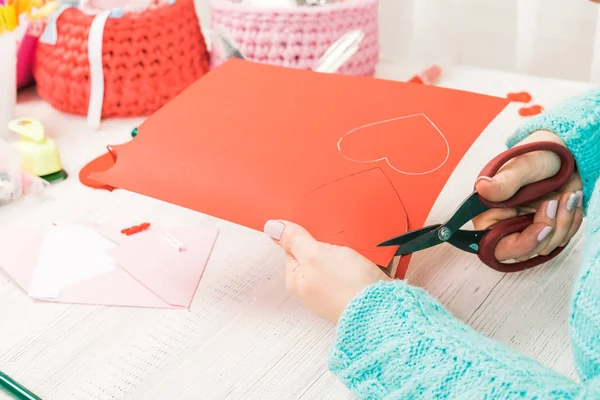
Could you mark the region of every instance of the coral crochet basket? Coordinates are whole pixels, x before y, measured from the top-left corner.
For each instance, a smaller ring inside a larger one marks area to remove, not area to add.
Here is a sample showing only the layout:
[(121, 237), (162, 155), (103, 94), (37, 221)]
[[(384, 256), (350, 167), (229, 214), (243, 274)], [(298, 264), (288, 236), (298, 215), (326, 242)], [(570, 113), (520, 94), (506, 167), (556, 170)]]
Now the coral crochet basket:
[[(378, 16), (378, 0), (349, 0), (313, 7), (306, 6), (276, 10), (272, 9), (257, 8), (239, 4), (239, 0), (211, 0), (211, 25), (212, 29), (223, 28), (238, 43), (247, 58), (252, 61), (303, 69), (312, 69), (330, 45), (351, 29), (360, 29), (365, 33), (365, 37), (361, 43), (358, 51), (338, 72), (344, 74), (363, 76), (374, 76), (379, 59)], [(215, 51), (211, 56), (211, 65), (215, 67), (224, 61), (219, 53)]]
[[(168, 4), (138, 13), (127, 13), (120, 18), (108, 18), (102, 37), (102, 67), (104, 86), (101, 117), (129, 117), (150, 115), (203, 75), (209, 70), (209, 58), (194, 6), (193, 0), (177, 0), (173, 5)], [(57, 109), (69, 113), (83, 115), (88, 113), (91, 86), (90, 67), (88, 59), (88, 36), (93, 17), (73, 8), (64, 10), (56, 22), (57, 32), (56, 44), (39, 43), (35, 61), (34, 74), (39, 95)]]

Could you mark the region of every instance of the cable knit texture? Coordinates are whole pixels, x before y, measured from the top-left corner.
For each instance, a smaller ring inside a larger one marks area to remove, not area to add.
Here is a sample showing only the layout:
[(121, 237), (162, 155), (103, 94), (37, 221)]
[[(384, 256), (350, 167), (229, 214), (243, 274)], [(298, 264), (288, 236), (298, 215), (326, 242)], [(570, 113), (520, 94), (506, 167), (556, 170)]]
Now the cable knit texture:
[[(318, 7), (301, 7), (273, 9), (255, 7), (239, 4), (241, 0), (211, 0), (211, 27), (223, 27), (239, 45), (245, 56), (252, 61), (303, 69), (312, 69), (331, 44), (350, 30), (359, 29), (365, 33), (365, 37), (361, 43), (358, 52), (340, 68), (339, 73), (343, 74), (363, 76), (374, 76), (379, 57), (378, 10), (378, 0), (344, 0)], [(211, 63), (213, 67), (221, 64), (224, 60), (217, 50), (211, 54)]]
[[(102, 105), (102, 117), (122, 117), (145, 116), (153, 113), (210, 70), (208, 54), (195, 9), (193, 0), (178, 0), (172, 5), (167, 5), (137, 13), (127, 13), (121, 18), (108, 18), (103, 34), (102, 57), (104, 80), (104, 99)], [(57, 22), (57, 45), (39, 43), (35, 63), (34, 74), (39, 95), (57, 109), (68, 113), (87, 115), (90, 93), (90, 68), (88, 60), (88, 35), (94, 16), (84, 14), (75, 7), (62, 12)]]
[(578, 383), (557, 373), (534, 360), (518, 354), (499, 343), (486, 338), (455, 318), (439, 303), (421, 289), (409, 286), (404, 281), (384, 282), (368, 287), (352, 301), (339, 321), (336, 341), (330, 352), (329, 369), (361, 399), (600, 399), (600, 314), (597, 310), (600, 304), (600, 183), (596, 184), (600, 167), (600, 89), (595, 89), (564, 103), (555, 109), (534, 118), (522, 127), (508, 143), (513, 145), (535, 130), (542, 129), (554, 131), (562, 137), (576, 157), (587, 195), (588, 219), (586, 227), (585, 247), (581, 269), (573, 300), (570, 330), (576, 364), (583, 383)]

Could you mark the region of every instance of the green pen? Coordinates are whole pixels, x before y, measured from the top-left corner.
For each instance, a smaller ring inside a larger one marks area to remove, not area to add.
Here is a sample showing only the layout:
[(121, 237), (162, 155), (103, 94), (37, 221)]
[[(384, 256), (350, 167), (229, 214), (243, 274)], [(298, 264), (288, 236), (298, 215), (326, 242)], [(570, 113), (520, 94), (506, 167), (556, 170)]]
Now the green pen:
[(20, 384), (4, 373), (0, 371), (0, 389), (11, 395), (18, 400), (43, 400)]

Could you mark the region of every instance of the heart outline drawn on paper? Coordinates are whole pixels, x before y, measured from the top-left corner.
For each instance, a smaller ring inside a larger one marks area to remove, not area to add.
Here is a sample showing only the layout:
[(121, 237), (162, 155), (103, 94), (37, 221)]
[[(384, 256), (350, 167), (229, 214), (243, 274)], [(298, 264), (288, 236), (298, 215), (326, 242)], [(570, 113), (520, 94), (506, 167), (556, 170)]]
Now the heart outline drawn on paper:
[[(443, 167), (448, 160), (450, 155), (450, 147), (447, 139), (441, 131), (426, 114), (422, 113), (408, 115), (366, 124), (351, 130), (342, 136), (337, 143), (337, 147), (340, 154), (349, 161), (363, 163), (375, 163), (381, 161), (385, 161), (389, 167), (399, 173), (407, 175), (425, 175), (434, 172)], [(446, 149), (446, 153), (443, 161), (439, 163), (436, 167), (425, 171), (414, 172), (407, 171), (396, 167), (389, 159), (387, 155), (372, 159), (364, 160), (355, 159), (345, 154), (342, 148), (342, 142), (351, 135), (363, 129), (410, 118), (419, 117), (419, 116), (423, 117), (430, 124), (443, 140)]]
[(385, 174), (379, 166), (375, 167), (350, 175), (322, 185), (312, 190), (306, 195), (299, 199), (293, 212), (293, 220), (298, 221), (319, 240), (341, 246), (349, 246), (360, 252), (366, 253), (386, 253), (389, 249), (377, 247), (378, 243), (391, 237), (404, 233), (408, 230), (408, 218), (401, 197)]

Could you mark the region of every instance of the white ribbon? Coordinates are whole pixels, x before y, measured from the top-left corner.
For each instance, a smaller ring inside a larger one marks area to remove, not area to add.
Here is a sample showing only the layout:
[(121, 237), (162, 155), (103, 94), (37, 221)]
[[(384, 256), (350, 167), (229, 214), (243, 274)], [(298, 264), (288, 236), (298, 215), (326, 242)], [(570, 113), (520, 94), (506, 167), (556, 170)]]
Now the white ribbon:
[(95, 16), (90, 27), (88, 39), (88, 58), (90, 69), (90, 94), (87, 118), (88, 125), (93, 129), (97, 129), (100, 124), (104, 92), (104, 81), (102, 57), (102, 49), (103, 35), (105, 24), (112, 11), (106, 11)]

